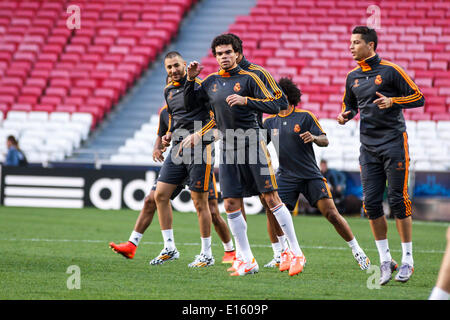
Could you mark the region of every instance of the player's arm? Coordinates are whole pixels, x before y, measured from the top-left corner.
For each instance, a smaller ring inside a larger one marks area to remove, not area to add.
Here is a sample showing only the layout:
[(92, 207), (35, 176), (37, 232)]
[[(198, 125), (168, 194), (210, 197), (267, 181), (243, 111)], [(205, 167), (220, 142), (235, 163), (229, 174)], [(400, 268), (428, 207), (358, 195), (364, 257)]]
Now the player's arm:
[[(168, 119), (167, 130), (163, 136), (162, 137), (162, 143), (163, 147), (168, 147), (170, 144), (172, 135), (174, 128), (172, 118), (172, 111), (168, 103), (167, 102), (167, 98), (166, 93), (165, 91), (166, 106), (167, 104)], [(160, 132), (163, 133), (163, 132), (164, 131)]]
[(266, 87), (260, 79), (253, 73), (244, 71), (240, 74), (248, 75), (246, 80), (251, 96), (242, 96), (235, 94), (228, 96), (226, 100), (230, 107), (237, 105), (244, 105), (249, 107), (259, 112), (271, 114), (275, 114), (279, 113), (280, 109), (279, 105)]
[(304, 143), (309, 143), (313, 142), (314, 143), (320, 147), (324, 147), (328, 146), (329, 142), (327, 137), (326, 134), (317, 135), (313, 135), (311, 132), (307, 131), (305, 132), (300, 134), (299, 136), (303, 139)]
[(289, 104), (286, 95), (285, 95), (280, 87), (269, 72), (263, 68), (259, 66), (254, 66), (255, 70), (259, 71), (258, 75), (261, 80), (270, 92), (274, 97), (275, 99), (274, 101), (279, 104), (280, 108), (280, 110), (285, 110), (287, 109)]
[(161, 111), (159, 115), (159, 123), (157, 131), (157, 136), (154, 144), (153, 153), (153, 160), (162, 162), (164, 159), (163, 153), (165, 152), (166, 148), (162, 143), (162, 138), (166, 133), (168, 130), (168, 121), (169, 115), (166, 109), (167, 105), (161, 110)]
[(300, 137), (303, 139), (304, 143), (314, 143), (320, 147), (324, 147), (328, 146), (329, 142), (326, 134), (320, 125), (315, 115), (307, 111), (307, 117), (308, 121), (306, 121), (307, 131), (300, 134)]
[(199, 106), (203, 106), (206, 107), (209, 103), (209, 99), (207, 95), (201, 80), (197, 78), (203, 68), (198, 62), (194, 61), (189, 64), (187, 70), (187, 79), (184, 86), (184, 106), (187, 111), (191, 111)]
[(396, 85), (397, 90), (401, 96), (399, 97), (387, 97), (377, 91), (377, 99), (373, 101), (380, 109), (384, 109), (389, 108), (393, 106), (405, 109), (410, 108), (415, 108), (424, 106), (425, 100), (423, 95), (418, 87), (406, 73), (404, 70), (397, 66), (392, 66), (393, 80), (395, 87)]
[(351, 84), (353, 80), (348, 74), (347, 76), (345, 90), (344, 95), (342, 99), (342, 109), (340, 114), (338, 115), (337, 120), (339, 124), (343, 125), (348, 121), (352, 119), (358, 113), (357, 100), (354, 94), (351, 89)]
[(263, 127), (266, 131), (267, 137), (267, 146), (271, 141), (271, 139), (272, 129), (269, 122), (268, 121), (267, 122), (268, 118), (266, 118), (262, 120)]

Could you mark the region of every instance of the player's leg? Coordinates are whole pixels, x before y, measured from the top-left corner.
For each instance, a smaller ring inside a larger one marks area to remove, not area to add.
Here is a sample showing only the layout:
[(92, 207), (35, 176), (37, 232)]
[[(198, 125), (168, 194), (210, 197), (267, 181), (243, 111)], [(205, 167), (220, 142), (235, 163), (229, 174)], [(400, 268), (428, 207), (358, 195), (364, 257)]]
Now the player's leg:
[(114, 251), (122, 255), (127, 258), (132, 259), (134, 256), (139, 243), (142, 238), (143, 234), (151, 223), (153, 219), (156, 208), (156, 204), (154, 198), (155, 188), (152, 188), (150, 194), (145, 197), (144, 202), (143, 208), (140, 212), (135, 224), (134, 228), (131, 234), (128, 242), (124, 243), (116, 244), (112, 241), (109, 245)]
[(450, 226), (447, 230), (447, 243), (446, 248), (441, 265), (436, 284), (431, 293), (429, 300), (448, 300), (450, 297)]
[(365, 213), (369, 218), (369, 222), (375, 241), (379, 255), (381, 276), (380, 274), (380, 284), (383, 285), (390, 281), (392, 277), (392, 272), (396, 270), (397, 264), (392, 258), (390, 252), (387, 236), (387, 232), (388, 228), (382, 205), (384, 191), (386, 184), (386, 177), (382, 163), (370, 162), (361, 165), (361, 179), (363, 190), (363, 194), (364, 200), (363, 204)]
[(226, 221), (223, 218), (220, 213), (217, 199), (213, 198), (208, 200), (209, 208), (211, 214), (212, 222), (214, 226), (215, 230), (222, 242), (224, 249), (224, 255), (222, 259), (222, 263), (232, 263), (235, 257), (236, 252), (231, 237)]
[(389, 155), (385, 163), (386, 172), (388, 184), (388, 200), (392, 213), (396, 219), (396, 226), (401, 239), (402, 251), (402, 263), (398, 273), (395, 278), (396, 281), (405, 282), (409, 280), (414, 270), (414, 264), (412, 246), (412, 213), (411, 202), (409, 198), (408, 191), (409, 161), (407, 138), (405, 133), (404, 138), (399, 141), (399, 145), (390, 146)]
[[(241, 209), (241, 198), (224, 198), (224, 204), (228, 222), (231, 232), (235, 240), (236, 245), (239, 249), (242, 259), (241, 263), (237, 264), (235, 271), (230, 276), (238, 276), (255, 273), (259, 271), (259, 267), (254, 258), (247, 236), (247, 223), (242, 214)], [(225, 192), (224, 196), (226, 196)]]
[(193, 202), (197, 212), (198, 219), (200, 232), (201, 244), (201, 251), (199, 255), (195, 257), (194, 261), (188, 265), (190, 267), (205, 267), (213, 265), (215, 261), (212, 254), (211, 241), (211, 214), (209, 210), (208, 197), (208, 192), (206, 191), (200, 192), (191, 190), (191, 194)]
[(267, 229), (270, 241), (272, 246), (273, 252), (273, 259), (263, 267), (280, 267), (280, 261), (282, 252), (288, 248), (286, 238), (282, 230), (273, 214), (270, 209), (267, 205), (262, 195), (260, 195), (260, 199), (266, 213), (267, 221)]
[(158, 212), (159, 221), (164, 243), (164, 247), (158, 256), (151, 260), (150, 263), (152, 265), (156, 265), (161, 264), (169, 260), (178, 259), (179, 253), (176, 248), (172, 226), (173, 221), (173, 217), (172, 208), (170, 203), (170, 199), (172, 194), (177, 187), (177, 184), (170, 184), (162, 181), (158, 181), (155, 193), (155, 200)]
[(367, 270), (370, 266), (370, 261), (367, 256), (359, 245), (358, 242), (354, 236), (350, 227), (345, 218), (341, 216), (336, 207), (334, 201), (328, 197), (319, 199), (316, 203), (317, 207), (321, 213), (334, 227), (337, 232), (347, 243), (351, 249), (354, 257), (362, 270)]
[(284, 203), (283, 203), (278, 195), (277, 191), (271, 191), (263, 194), (265, 200), (287, 238), (289, 243), (290, 249), (293, 255), (291, 260), (291, 264), (289, 270), (289, 275), (294, 275), (300, 273), (303, 269), (306, 262), (305, 258), (298, 242), (293, 222), (292, 217), (288, 209)]
[(137, 233), (143, 234), (150, 225), (153, 219), (155, 211), (156, 211), (156, 204), (154, 196), (155, 192), (156, 191), (152, 189), (149, 195), (145, 197), (144, 201), (144, 205), (137, 219), (134, 227), (134, 231), (139, 232)]
[(261, 139), (258, 148), (259, 163), (248, 165), (248, 169), (251, 173), (255, 184), (259, 191), (263, 196), (266, 203), (275, 217), (287, 239), (293, 256), (289, 272), (291, 276), (301, 272), (306, 261), (298, 242), (291, 214), (287, 207), (281, 200), (277, 192), (278, 186), (268, 150), (265, 142)]
[[(260, 196), (262, 204), (264, 203), (268, 220), (269, 236), (272, 232), (272, 237), (276, 237), (279, 242), (274, 245), (272, 240), (272, 244), (274, 251), (274, 258), (271, 262), (275, 260), (279, 261), (278, 266), (280, 271), (284, 271), (289, 270), (292, 256), (291, 251), (288, 246), (288, 241), (280, 225), (262, 196)], [(278, 194), (281, 200), (290, 211), (294, 208), (299, 195), (297, 188), (297, 183), (284, 179), (282, 175), (278, 174), (276, 177), (276, 181), (278, 185)], [(275, 245), (279, 245), (276, 248)]]

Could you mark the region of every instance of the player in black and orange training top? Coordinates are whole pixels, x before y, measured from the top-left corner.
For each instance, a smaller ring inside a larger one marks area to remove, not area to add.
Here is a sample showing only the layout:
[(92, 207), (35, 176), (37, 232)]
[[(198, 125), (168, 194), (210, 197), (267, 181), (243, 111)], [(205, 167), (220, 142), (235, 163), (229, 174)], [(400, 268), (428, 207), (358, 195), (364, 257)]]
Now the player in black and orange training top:
[(411, 202), (408, 195), (408, 188), (409, 158), (406, 128), (402, 109), (420, 107), (424, 105), (424, 97), (417, 86), (401, 67), (391, 62), (381, 59), (376, 52), (378, 41), (376, 31), (364, 26), (354, 28), (351, 37), (350, 52), (359, 65), (348, 73), (341, 112), (338, 116), (338, 122), (343, 125), (360, 112), (360, 162), (364, 201), (364, 209), (369, 219), (380, 257), (381, 269), (380, 285), (385, 285), (392, 277), (392, 272), (397, 269), (397, 263), (392, 259), (389, 249), (387, 237), (387, 224), (382, 205), (383, 195), (386, 185), (386, 179), (388, 186), (388, 199), (391, 211), (395, 215), (397, 228), (402, 244), (402, 264), (395, 280), (403, 282), (408, 281), (413, 272)]
[(202, 71), (199, 62), (191, 62), (188, 67), (188, 80), (185, 85), (185, 107), (189, 110), (195, 106), (207, 104), (211, 106), (217, 126), (223, 136), (221, 145), (222, 155), (219, 171), (221, 190), (224, 200), (230, 229), (236, 240), (236, 244), (242, 255), (243, 261), (231, 275), (240, 276), (257, 272), (259, 268), (251, 251), (246, 232), (247, 226), (241, 212), (241, 201), (244, 196), (262, 194), (288, 239), (294, 254), (289, 270), (290, 276), (301, 272), (305, 263), (305, 259), (297, 240), (291, 215), (276, 193), (277, 185), (264, 137), (260, 134), (260, 127), (257, 121), (257, 115), (261, 112), (275, 114), (279, 112), (280, 108), (278, 104), (259, 78), (254, 73), (243, 70), (237, 65), (238, 49), (239, 44), (234, 36), (226, 35), (220, 35), (213, 40), (211, 47), (213, 53), (220, 66), (221, 70), (208, 76), (195, 88), (195, 77)]
[[(313, 147), (313, 143), (320, 147), (325, 147), (329, 144), (327, 137), (317, 119), (311, 112), (295, 108), (300, 101), (301, 93), (297, 86), (289, 79), (283, 78), (279, 80), (280, 87), (287, 96), (289, 103), (288, 109), (282, 111), (277, 115), (270, 116), (264, 120), (264, 124), (278, 153), (279, 163), (276, 178), (278, 185), (278, 194), (289, 210), (293, 210), (301, 192), (311, 205), (317, 207), (321, 213), (335, 228), (338, 233), (347, 243), (351, 249), (354, 257), (362, 270), (369, 268), (370, 262), (365, 253), (360, 247), (347, 222), (339, 213), (334, 203), (327, 181), (323, 176), (317, 164)], [(286, 250), (283, 255), (289, 254)], [(285, 259), (281, 259), (282, 265)]]
[(201, 242), (201, 252), (190, 266), (201, 267), (214, 264), (211, 247), (211, 215), (208, 205), (208, 187), (212, 177), (212, 171), (214, 159), (214, 150), (212, 144), (206, 144), (202, 146), (207, 157), (197, 158), (192, 154), (184, 154), (188, 157), (176, 157), (176, 152), (183, 137), (194, 131), (195, 124), (206, 125), (210, 120), (209, 112), (199, 105), (188, 111), (184, 108), (183, 92), (186, 79), (186, 63), (179, 53), (173, 51), (166, 54), (164, 64), (167, 74), (172, 77), (172, 82), (164, 88), (164, 94), (170, 119), (168, 132), (162, 139), (163, 146), (168, 146), (172, 141), (173, 145), (160, 171), (155, 192), (155, 197), (160, 225), (164, 241), (164, 248), (156, 258), (152, 260), (151, 264), (160, 264), (170, 259), (177, 259), (179, 254), (174, 243), (174, 238), (172, 226), (173, 218), (170, 197), (175, 189), (187, 178), (195, 208), (198, 214)]
[[(138, 246), (144, 233), (150, 225), (153, 219), (156, 208), (155, 196), (156, 182), (150, 192), (144, 199), (144, 206), (140, 212), (128, 242), (116, 244), (112, 241), (109, 245), (114, 251), (129, 259), (133, 259), (135, 255)], [(235, 256), (235, 251), (228, 227), (225, 221), (220, 214), (218, 206), (218, 195), (214, 173), (210, 183), (208, 193), (208, 202), (213, 224), (217, 233), (222, 241), (225, 253), (222, 259), (222, 263), (232, 263)], [(167, 104), (159, 111), (159, 121), (156, 138), (153, 151), (153, 160), (163, 162), (164, 158), (163, 154), (166, 148), (162, 146), (162, 138), (168, 130), (170, 125), (170, 117), (167, 108)], [(174, 191), (169, 199), (174, 200), (184, 188), (188, 181), (183, 181)], [(168, 76), (166, 82), (170, 83), (172, 81)]]
[[(247, 60), (243, 52), (243, 44), (241, 39), (235, 34), (229, 33), (229, 35), (235, 37), (239, 44), (238, 49), (238, 54), (237, 63), (243, 70), (252, 72), (258, 76), (278, 103), (280, 107), (280, 110), (286, 110), (288, 106), (288, 102), (286, 96), (283, 92), (278, 84), (270, 73), (264, 68)], [(269, 236), (274, 254), (272, 260), (263, 266), (271, 268), (280, 266), (282, 253), (287, 249), (287, 245), (286, 238), (282, 230), (269, 208), (266, 204), (263, 197), (260, 195), (261, 202), (266, 212), (267, 220), (267, 227)], [(257, 117), (258, 122), (261, 128), (263, 127), (263, 113), (259, 113)]]

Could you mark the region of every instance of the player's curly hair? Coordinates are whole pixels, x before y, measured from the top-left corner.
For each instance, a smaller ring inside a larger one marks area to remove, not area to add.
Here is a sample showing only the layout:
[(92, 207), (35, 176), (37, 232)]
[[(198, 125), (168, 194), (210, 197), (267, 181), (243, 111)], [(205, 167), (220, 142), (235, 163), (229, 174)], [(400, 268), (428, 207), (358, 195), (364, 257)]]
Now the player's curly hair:
[(237, 51), (238, 52), (241, 54), (243, 54), (243, 48), (242, 43), (243, 43), (241, 39), (236, 35), (232, 33), (228, 33), (227, 35), (229, 35), (235, 38), (237, 41), (239, 45), (239, 47)]
[(232, 45), (233, 50), (236, 52), (240, 52), (240, 48), (241, 46), (239, 42), (236, 38), (236, 37), (229, 34), (222, 34), (214, 38), (211, 44), (211, 49), (214, 56), (216, 56), (216, 47), (222, 45)]
[(296, 107), (301, 100), (301, 96), (302, 94), (300, 90), (297, 86), (291, 79), (287, 78), (280, 78), (278, 82), (279, 85), (287, 97), (289, 104)]

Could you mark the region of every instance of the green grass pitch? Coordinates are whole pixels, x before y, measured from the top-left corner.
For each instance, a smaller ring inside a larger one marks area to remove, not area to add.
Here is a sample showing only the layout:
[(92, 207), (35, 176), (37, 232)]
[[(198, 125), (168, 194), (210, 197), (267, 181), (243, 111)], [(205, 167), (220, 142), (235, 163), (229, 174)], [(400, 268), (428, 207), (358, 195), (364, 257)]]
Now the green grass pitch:
[[(360, 270), (347, 245), (324, 218), (316, 216), (298, 216), (293, 218), (299, 240), (307, 259), (306, 267), (300, 275), (293, 277), (274, 269), (262, 268), (273, 256), (266, 229), (266, 219), (264, 215), (248, 216), (248, 234), (253, 252), (260, 266), (259, 274), (242, 277), (230, 277), (226, 270), (230, 266), (220, 263), (223, 252), (223, 247), (216, 233), (212, 232), (214, 254), (217, 262), (214, 266), (201, 269), (193, 269), (186, 267), (200, 251), (200, 243), (197, 219), (195, 213), (174, 213), (174, 235), (181, 259), (158, 266), (151, 266), (147, 263), (162, 250), (162, 238), (156, 216), (143, 238), (134, 259), (128, 260), (113, 252), (108, 246), (109, 241), (122, 242), (128, 240), (138, 213), (129, 210), (113, 211), (103, 211), (95, 209), (48, 209), (0, 207), (0, 299), (101, 299), (242, 300), (250, 300), (353, 299), (386, 300), (397, 299), (427, 299), (436, 280), (445, 247), (445, 234), (448, 223), (414, 221), (413, 229), (415, 273), (409, 282), (405, 284), (392, 281), (379, 289), (369, 289), (370, 277), (375, 274)], [(365, 249), (374, 265), (379, 265), (378, 254), (366, 219), (346, 217), (361, 246)], [(393, 258), (401, 262), (401, 247), (394, 221), (389, 221), (389, 239)], [(73, 264), (80, 268), (81, 289), (68, 289), (67, 281), (71, 274), (65, 272)]]

